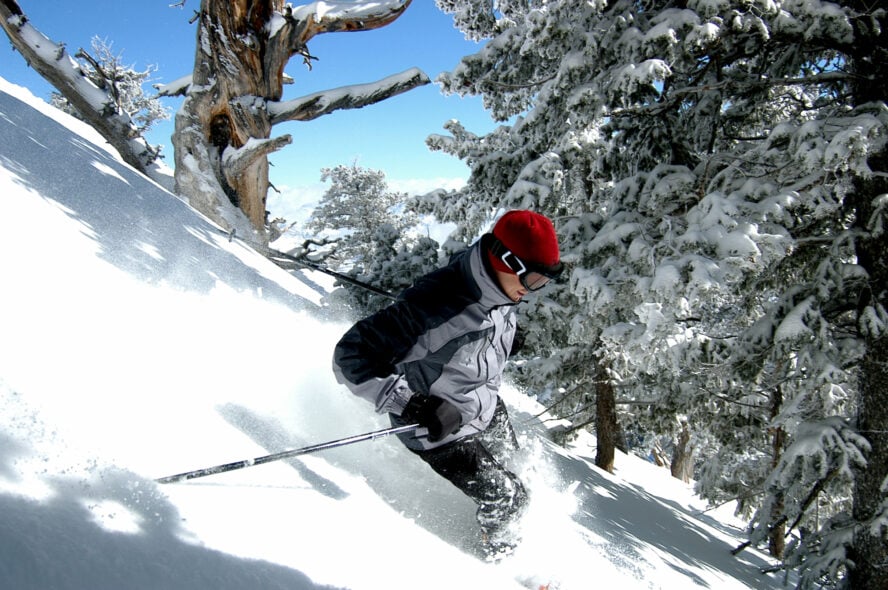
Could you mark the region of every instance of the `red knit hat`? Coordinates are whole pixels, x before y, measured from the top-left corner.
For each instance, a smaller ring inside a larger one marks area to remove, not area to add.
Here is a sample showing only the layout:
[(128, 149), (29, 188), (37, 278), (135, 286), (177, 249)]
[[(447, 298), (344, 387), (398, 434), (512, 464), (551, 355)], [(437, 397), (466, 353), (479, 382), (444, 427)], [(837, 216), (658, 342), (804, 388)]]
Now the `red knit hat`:
[[(499, 219), (495, 225), (492, 233), (502, 244), (523, 261), (547, 267), (555, 266), (559, 261), (559, 248), (553, 223), (550, 219), (540, 214), (527, 210), (516, 210), (508, 212)], [(515, 274), (499, 257), (488, 255), (495, 269)]]

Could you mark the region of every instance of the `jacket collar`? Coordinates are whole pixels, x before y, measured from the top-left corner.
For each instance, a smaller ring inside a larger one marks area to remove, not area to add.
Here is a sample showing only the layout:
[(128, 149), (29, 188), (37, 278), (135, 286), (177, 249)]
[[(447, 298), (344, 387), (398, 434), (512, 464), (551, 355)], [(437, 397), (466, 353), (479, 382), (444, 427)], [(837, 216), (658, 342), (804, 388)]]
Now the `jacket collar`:
[(481, 294), (479, 302), (482, 306), (490, 308), (505, 305), (515, 305), (516, 303), (509, 298), (500, 287), (494, 272), (486, 258), (486, 253), (488, 246), (487, 234), (472, 246), (464, 260), (464, 264), (468, 265), (468, 270), (478, 286)]

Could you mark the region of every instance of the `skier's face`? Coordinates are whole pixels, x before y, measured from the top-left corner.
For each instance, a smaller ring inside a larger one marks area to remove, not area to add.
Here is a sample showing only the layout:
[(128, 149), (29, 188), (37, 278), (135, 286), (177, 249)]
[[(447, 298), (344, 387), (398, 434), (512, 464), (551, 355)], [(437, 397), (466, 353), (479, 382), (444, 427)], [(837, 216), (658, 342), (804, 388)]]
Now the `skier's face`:
[(513, 273), (509, 273), (498, 270), (496, 270), (497, 279), (502, 290), (513, 302), (518, 302), (528, 293), (528, 289), (523, 285), (518, 275)]

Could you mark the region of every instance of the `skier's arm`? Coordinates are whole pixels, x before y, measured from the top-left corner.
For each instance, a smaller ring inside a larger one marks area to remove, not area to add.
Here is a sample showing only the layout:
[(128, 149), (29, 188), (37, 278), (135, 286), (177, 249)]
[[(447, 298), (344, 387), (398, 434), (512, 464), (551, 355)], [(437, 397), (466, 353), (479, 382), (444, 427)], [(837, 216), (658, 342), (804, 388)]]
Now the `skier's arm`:
[(358, 322), (341, 338), (334, 351), (333, 370), (339, 382), (344, 383), (355, 395), (374, 403), (377, 413), (389, 412), (400, 415), (413, 393), (410, 389), (404, 377), (396, 373), (395, 364), (412, 347), (423, 330), (422, 322), (418, 320), (418, 311), (409, 303), (402, 300)]

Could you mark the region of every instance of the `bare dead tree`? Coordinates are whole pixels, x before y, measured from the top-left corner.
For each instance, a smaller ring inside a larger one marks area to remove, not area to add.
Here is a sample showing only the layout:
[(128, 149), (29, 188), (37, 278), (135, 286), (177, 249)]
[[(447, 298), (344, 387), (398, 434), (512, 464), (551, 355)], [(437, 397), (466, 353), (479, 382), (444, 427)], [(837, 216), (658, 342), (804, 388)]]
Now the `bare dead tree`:
[(28, 63), (65, 97), (72, 106), (82, 115), (84, 120), (97, 130), (119, 153), (126, 162), (142, 173), (152, 176), (152, 165), (157, 157), (157, 150), (148, 145), (141, 135), (139, 127), (126, 112), (119, 109), (111, 86), (100, 88), (90, 81), (86, 74), (68, 52), (64, 44), (51, 41), (32, 26), (15, 0), (0, 0), (0, 24), (14, 46)]
[(293, 56), (311, 59), (306, 44), (320, 33), (364, 31), (382, 27), (398, 19), (412, 0), (390, 0), (386, 2), (310, 4), (293, 9), (282, 0), (201, 0), (193, 75), (184, 103), (177, 116), (174, 136), (176, 181), (179, 192), (188, 196), (194, 206), (231, 229), (236, 220), (225, 218), (225, 197), (247, 217), (254, 232), (264, 236), (266, 194), (268, 190), (268, 155), (292, 142), (290, 135), (271, 137), (272, 126), (287, 121), (310, 120), (341, 109), (360, 108), (430, 82), (425, 74), (415, 69), (370, 84), (314, 94), (299, 99), (283, 102), (284, 67)]
[[(192, 74), (160, 90), (165, 95), (182, 95), (186, 98), (176, 117), (174, 137), (176, 190), (196, 208), (228, 230), (241, 230), (238, 234), (264, 246), (266, 242), (266, 195), (270, 187), (268, 155), (293, 142), (290, 135), (272, 136), (272, 126), (283, 122), (310, 120), (343, 109), (362, 108), (430, 82), (428, 76), (414, 68), (369, 84), (349, 86), (282, 102), (285, 67), (292, 57), (299, 56), (310, 63), (309, 40), (322, 33), (366, 31), (386, 26), (403, 14), (413, 0), (387, 0), (368, 2), (315, 2), (294, 8), (283, 0), (202, 0), (197, 17), (196, 49)], [(129, 117), (112, 109), (113, 97), (87, 80), (75, 62), (68, 58), (63, 44), (55, 44), (32, 27), (15, 0), (0, 0), (0, 23), (15, 46), (30, 64), (42, 75), (137, 169), (146, 173), (154, 157)]]

